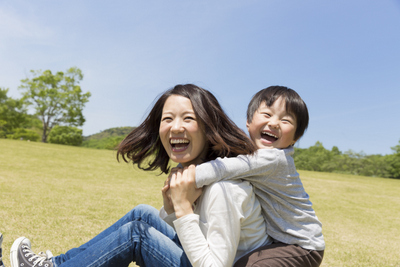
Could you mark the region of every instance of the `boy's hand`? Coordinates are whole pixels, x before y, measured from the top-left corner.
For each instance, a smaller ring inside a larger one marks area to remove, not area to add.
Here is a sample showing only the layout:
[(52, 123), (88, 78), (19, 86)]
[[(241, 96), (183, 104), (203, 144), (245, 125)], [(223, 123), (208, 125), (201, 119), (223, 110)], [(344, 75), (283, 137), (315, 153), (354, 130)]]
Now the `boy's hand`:
[(195, 186), (195, 165), (190, 165), (190, 166), (176, 172), (171, 175), (170, 185), (170, 189), (171, 193), (170, 196), (177, 219), (185, 215), (193, 213), (193, 204), (196, 200), (202, 193), (202, 189), (197, 189)]

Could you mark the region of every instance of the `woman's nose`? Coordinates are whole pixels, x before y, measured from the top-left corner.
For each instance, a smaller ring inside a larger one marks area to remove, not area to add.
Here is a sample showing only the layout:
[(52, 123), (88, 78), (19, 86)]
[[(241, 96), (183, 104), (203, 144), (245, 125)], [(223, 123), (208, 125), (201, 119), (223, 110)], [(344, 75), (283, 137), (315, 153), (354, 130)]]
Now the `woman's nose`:
[(174, 132), (181, 132), (185, 129), (183, 129), (183, 125), (181, 121), (179, 120), (175, 120), (172, 126), (172, 129), (170, 129)]

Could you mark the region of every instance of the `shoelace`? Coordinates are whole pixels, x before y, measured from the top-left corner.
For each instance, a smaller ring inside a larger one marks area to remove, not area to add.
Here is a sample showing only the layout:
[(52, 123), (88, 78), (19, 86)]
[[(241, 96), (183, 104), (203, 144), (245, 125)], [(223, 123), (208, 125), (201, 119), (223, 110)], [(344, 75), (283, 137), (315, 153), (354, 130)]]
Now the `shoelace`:
[[(29, 259), (27, 260), (34, 263), (32, 267), (39, 266), (43, 266), (47, 267), (50, 265), (46, 263), (44, 264), (45, 261), (48, 260), (48, 255), (43, 252), (38, 253), (40, 254), (35, 254), (29, 247), (25, 246), (21, 247), (23, 248), (22, 252), (25, 253), (24, 256)], [(28, 258), (29, 256), (31, 258)]]
[(46, 257), (47, 260), (50, 260), (53, 256), (52, 252), (49, 250), (45, 251), (47, 252), (39, 252), (38, 255), (40, 255), (44, 257)]

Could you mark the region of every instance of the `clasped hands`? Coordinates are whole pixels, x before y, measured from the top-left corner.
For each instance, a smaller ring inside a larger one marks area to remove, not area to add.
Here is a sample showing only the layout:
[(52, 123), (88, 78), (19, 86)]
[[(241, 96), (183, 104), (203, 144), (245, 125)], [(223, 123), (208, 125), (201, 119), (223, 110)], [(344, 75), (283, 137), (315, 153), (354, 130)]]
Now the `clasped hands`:
[(202, 193), (202, 189), (197, 189), (195, 182), (195, 165), (191, 165), (183, 168), (172, 168), (170, 173), (162, 189), (162, 193), (164, 205), (164, 210), (169, 214), (175, 212), (176, 217), (179, 218), (188, 214), (193, 214), (193, 205), (196, 200)]

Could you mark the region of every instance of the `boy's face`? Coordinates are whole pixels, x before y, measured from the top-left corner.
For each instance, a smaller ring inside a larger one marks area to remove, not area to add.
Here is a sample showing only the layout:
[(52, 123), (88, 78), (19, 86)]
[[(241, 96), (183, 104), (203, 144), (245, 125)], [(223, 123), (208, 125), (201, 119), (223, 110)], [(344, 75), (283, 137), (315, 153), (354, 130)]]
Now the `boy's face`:
[(296, 118), (291, 114), (287, 113), (285, 102), (280, 96), (270, 107), (266, 106), (265, 102), (262, 102), (258, 109), (253, 116), (252, 122), (246, 124), (251, 138), (259, 149), (264, 148), (286, 148), (295, 143), (294, 137), (297, 126)]

